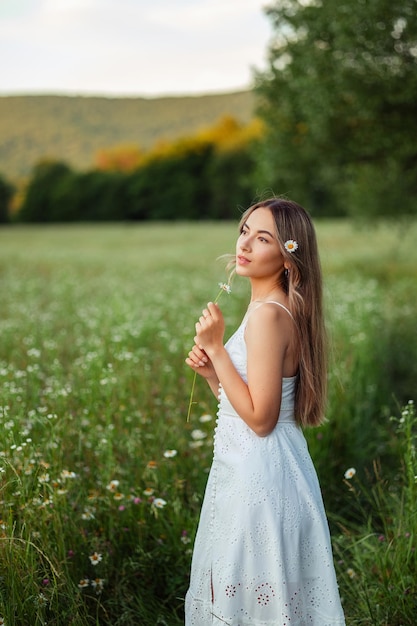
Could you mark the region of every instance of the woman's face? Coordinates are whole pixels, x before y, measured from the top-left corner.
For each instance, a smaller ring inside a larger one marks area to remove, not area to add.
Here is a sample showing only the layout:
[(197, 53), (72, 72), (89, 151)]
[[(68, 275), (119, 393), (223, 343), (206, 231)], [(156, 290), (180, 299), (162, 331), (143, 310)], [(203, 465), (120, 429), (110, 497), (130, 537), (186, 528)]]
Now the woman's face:
[(283, 270), (284, 262), (279, 243), (276, 237), (275, 230), (275, 223), (271, 211), (267, 208), (261, 207), (252, 211), (241, 228), (241, 231), (237, 241), (236, 250), (236, 273), (250, 278), (265, 278), (278, 277)]

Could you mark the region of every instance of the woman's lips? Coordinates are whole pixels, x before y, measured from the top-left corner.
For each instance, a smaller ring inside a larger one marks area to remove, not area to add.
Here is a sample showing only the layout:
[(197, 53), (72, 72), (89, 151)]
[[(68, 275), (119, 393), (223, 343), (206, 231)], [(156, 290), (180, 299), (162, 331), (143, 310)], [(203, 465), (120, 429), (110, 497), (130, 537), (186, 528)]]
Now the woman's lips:
[(238, 264), (241, 265), (246, 265), (250, 263), (250, 262), (246, 257), (239, 255), (237, 257)]

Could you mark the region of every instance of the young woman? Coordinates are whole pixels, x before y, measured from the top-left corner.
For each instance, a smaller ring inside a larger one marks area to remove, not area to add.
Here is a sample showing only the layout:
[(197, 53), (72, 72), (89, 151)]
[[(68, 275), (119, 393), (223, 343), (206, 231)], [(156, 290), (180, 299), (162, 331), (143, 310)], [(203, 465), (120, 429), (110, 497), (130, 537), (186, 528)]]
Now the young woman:
[(224, 320), (218, 304), (208, 303), (196, 325), (195, 343), (185, 362), (206, 380), (220, 402), (214, 441), (214, 456), (203, 503), (193, 556), (190, 586), (186, 596), (185, 623), (189, 626), (334, 626), (345, 624), (335, 575), (328, 526), (319, 485), (301, 427), (319, 425), (323, 419), (326, 390), (326, 367), (321, 275), (315, 232), (307, 212), (294, 202), (275, 198), (253, 205), (242, 217), (236, 249), (236, 274), (250, 279), (251, 299), (241, 325), (224, 347)]

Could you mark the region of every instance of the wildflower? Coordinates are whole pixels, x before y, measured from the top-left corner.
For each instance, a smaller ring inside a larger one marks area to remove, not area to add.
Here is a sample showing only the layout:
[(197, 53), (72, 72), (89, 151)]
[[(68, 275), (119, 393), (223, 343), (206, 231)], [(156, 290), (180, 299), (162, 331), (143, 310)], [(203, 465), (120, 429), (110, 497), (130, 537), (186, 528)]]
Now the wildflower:
[(69, 471), (64, 469), (61, 473), (61, 478), (66, 479), (75, 479), (76, 477), (76, 473), (72, 471)]
[(96, 579), (91, 580), (91, 585), (96, 591), (98, 593), (102, 591), (104, 586), (104, 579), (100, 578), (96, 578)]
[(114, 500), (122, 500), (124, 498), (124, 494), (123, 494), (119, 492), (116, 492), (114, 496)]
[(167, 458), (172, 458), (176, 456), (177, 455), (177, 451), (175, 450), (166, 450), (164, 453), (164, 457)]
[(181, 541), (183, 544), (187, 544), (190, 543), (191, 540), (186, 530), (183, 530), (181, 536)]
[(348, 568), (346, 571), (346, 572), (350, 579), (352, 579), (356, 577), (356, 573), (355, 572), (352, 568)]
[(199, 419), (199, 420), (201, 423), (205, 423), (211, 421), (213, 419), (211, 414), (203, 414)]
[(142, 501), (141, 498), (133, 494), (129, 494), (127, 497), (127, 499), (128, 501), (133, 503), (134, 504), (138, 504)]
[(93, 554), (89, 556), (90, 561), (93, 566), (96, 566), (102, 559), (102, 555), (96, 552), (93, 553)]
[(193, 441), (189, 443), (189, 447), (193, 449), (196, 449), (203, 446), (203, 441), (201, 440), (197, 440), (199, 441)]
[(291, 240), (287, 240), (284, 245), (285, 249), (290, 253), (291, 253), (295, 252), (298, 248), (298, 244), (295, 240), (289, 239)]
[(50, 581), (49, 580), (48, 578), (44, 578), (42, 581), (42, 585), (44, 586), (48, 586)]
[(35, 463), (32, 459), (32, 461), (30, 461), (28, 466), (26, 468), (24, 472), (27, 475), (31, 475), (33, 472), (35, 468)]
[(350, 468), (345, 471), (344, 478), (348, 480), (352, 479), (356, 473), (356, 469), (354, 468)]
[(196, 429), (191, 432), (191, 436), (195, 441), (203, 439), (207, 436), (205, 432), (199, 429)]
[(82, 578), (78, 584), (78, 588), (83, 589), (87, 587), (88, 587), (90, 582), (88, 578), (84, 578), (83, 580)]
[(46, 498), (46, 499), (42, 501), (41, 499), (39, 502), (39, 507), (41, 508), (45, 508), (49, 506), (52, 507), (53, 505), (53, 499), (51, 498)]
[(154, 489), (150, 488), (146, 488), (143, 493), (148, 497), (152, 496), (154, 492)]
[(157, 467), (157, 462), (152, 460), (148, 462), (147, 467), (149, 469), (156, 469)]
[(35, 600), (35, 604), (39, 607), (41, 607), (47, 604), (47, 599), (45, 595), (41, 592)]
[(39, 358), (41, 355), (41, 351), (35, 348), (32, 348), (27, 351), (27, 355), (35, 358)]
[(81, 519), (86, 520), (90, 520), (95, 518), (94, 512), (95, 514), (95, 509), (91, 507), (86, 506), (84, 509), (84, 511), (81, 516)]
[(152, 505), (157, 508), (160, 509), (162, 509), (167, 503), (164, 499), (160, 498), (155, 498), (153, 501)]
[[(218, 285), (219, 286), (221, 291), (225, 291), (229, 296), (231, 293), (231, 287), (229, 284), (221, 282), (219, 282)], [(220, 293), (215, 300), (217, 301), (220, 295)]]
[(119, 481), (117, 480), (111, 480), (109, 484), (106, 487), (106, 489), (112, 492), (116, 491), (116, 490), (119, 485)]

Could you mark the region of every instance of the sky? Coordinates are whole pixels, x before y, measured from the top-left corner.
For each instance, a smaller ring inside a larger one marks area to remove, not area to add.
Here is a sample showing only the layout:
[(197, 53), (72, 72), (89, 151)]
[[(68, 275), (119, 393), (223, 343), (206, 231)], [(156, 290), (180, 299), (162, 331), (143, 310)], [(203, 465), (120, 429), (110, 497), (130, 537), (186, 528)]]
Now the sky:
[(271, 25), (263, 10), (268, 0), (0, 0), (0, 95), (35, 94), (103, 95), (111, 97), (181, 95), (230, 92), (251, 87), (254, 69), (263, 70), (266, 66), (267, 47), (272, 33)]

